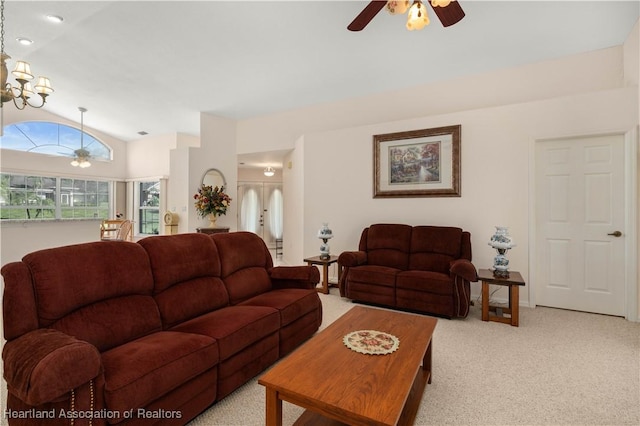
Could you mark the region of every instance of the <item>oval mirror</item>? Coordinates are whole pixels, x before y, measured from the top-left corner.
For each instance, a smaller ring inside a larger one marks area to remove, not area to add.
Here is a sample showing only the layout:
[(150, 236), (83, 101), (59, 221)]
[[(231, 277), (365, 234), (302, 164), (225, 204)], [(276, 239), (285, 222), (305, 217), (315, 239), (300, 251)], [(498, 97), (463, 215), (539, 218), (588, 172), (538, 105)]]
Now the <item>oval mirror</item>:
[(202, 180), (203, 185), (211, 186), (215, 188), (216, 186), (220, 187), (225, 186), (226, 188), (226, 181), (224, 176), (222, 172), (217, 169), (208, 169), (204, 174)]

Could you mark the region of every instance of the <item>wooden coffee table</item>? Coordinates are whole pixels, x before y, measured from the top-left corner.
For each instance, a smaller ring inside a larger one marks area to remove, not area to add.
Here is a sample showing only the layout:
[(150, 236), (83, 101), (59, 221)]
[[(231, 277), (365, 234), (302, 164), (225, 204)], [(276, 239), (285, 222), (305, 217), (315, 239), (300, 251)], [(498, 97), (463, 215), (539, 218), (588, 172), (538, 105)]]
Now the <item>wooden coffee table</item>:
[[(424, 389), (431, 380), (432, 335), (438, 320), (427, 316), (356, 306), (278, 363), (257, 381), (266, 388), (266, 426), (282, 425), (282, 400), (308, 409), (295, 424), (338, 424), (345, 423), (351, 425), (413, 425)], [(356, 330), (376, 330), (397, 336), (401, 344), (395, 352), (385, 355), (369, 355), (356, 352), (343, 345), (343, 336)]]

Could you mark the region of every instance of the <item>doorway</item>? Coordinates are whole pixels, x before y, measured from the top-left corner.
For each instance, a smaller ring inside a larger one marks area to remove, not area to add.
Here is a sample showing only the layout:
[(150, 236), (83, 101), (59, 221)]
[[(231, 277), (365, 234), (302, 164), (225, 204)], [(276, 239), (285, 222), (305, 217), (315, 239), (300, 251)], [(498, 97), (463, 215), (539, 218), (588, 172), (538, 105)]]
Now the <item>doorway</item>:
[(535, 264), (532, 269), (535, 277), (535, 304), (539, 305), (619, 316), (626, 316), (628, 292), (626, 274), (629, 269), (627, 252), (628, 240), (635, 241), (635, 237), (627, 231), (627, 218), (628, 179), (625, 175), (625, 134), (613, 134), (537, 141), (535, 145)]
[(283, 236), (283, 216), (284, 208), (282, 188), (282, 183), (254, 182), (240, 182), (238, 184), (238, 230), (252, 232), (260, 236), (265, 242), (268, 248), (275, 249), (277, 241), (281, 241)]

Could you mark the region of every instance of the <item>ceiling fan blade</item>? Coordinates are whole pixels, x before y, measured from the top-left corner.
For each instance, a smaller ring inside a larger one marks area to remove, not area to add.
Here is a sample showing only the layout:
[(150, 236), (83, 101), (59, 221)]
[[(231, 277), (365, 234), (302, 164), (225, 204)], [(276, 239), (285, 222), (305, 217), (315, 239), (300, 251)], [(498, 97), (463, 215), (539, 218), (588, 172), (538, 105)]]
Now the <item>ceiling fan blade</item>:
[[(458, 22), (463, 18), (464, 18), (465, 14), (458, 2), (459, 1), (452, 1), (447, 7), (432, 6), (432, 8), (444, 27), (450, 26)], [(429, 2), (430, 6), (432, 4)]]
[(353, 31), (360, 31), (365, 28), (368, 24), (386, 5), (387, 1), (381, 0), (383, 1), (374, 0), (369, 3), (360, 13), (348, 26), (348, 30)]

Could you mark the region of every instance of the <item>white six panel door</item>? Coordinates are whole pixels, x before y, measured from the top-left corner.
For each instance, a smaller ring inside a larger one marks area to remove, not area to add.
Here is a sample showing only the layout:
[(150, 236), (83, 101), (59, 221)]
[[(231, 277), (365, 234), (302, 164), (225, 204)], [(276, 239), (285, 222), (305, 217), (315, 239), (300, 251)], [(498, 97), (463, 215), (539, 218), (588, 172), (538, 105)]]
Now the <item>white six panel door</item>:
[[(544, 141), (536, 143), (536, 241), (535, 292), (537, 305), (623, 316), (625, 307), (624, 262), (624, 135), (609, 135)], [(620, 231), (621, 236), (609, 235)]]

